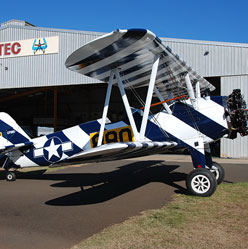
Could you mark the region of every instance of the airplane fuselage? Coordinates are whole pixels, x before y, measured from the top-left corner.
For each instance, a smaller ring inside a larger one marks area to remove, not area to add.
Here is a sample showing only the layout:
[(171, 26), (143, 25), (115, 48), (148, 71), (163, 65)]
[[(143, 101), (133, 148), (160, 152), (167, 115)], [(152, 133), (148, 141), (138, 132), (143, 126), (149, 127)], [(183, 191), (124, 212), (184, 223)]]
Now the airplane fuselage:
[[(149, 116), (149, 118), (145, 134), (145, 141), (176, 141), (178, 149), (185, 148), (202, 151), (203, 147), (202, 141), (205, 144), (213, 142), (229, 132), (224, 108), (221, 104), (214, 101), (208, 97), (198, 99), (198, 108), (194, 109), (189, 101), (183, 102), (177, 102), (170, 106), (173, 114), (168, 114), (165, 110), (154, 115)], [(100, 119), (82, 124), (44, 136), (32, 139), (33, 146), (27, 148), (21, 151), (17, 150), (9, 153), (9, 157), (16, 165), (21, 167), (40, 166), (44, 166), (49, 165), (70, 159), (86, 151), (96, 147), (100, 128)], [(105, 129), (103, 143), (123, 142), (134, 141), (132, 130), (128, 120), (115, 123), (106, 124)], [(137, 110), (133, 115), (139, 131), (142, 118), (141, 112)]]

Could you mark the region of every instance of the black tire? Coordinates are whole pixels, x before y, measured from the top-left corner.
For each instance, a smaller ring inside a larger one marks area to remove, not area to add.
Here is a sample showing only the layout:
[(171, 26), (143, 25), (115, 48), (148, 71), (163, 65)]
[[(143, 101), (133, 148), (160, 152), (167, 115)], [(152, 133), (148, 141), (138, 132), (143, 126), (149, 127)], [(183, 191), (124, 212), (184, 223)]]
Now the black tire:
[(15, 181), (16, 179), (16, 174), (13, 172), (7, 172), (6, 175), (6, 180), (9, 181)]
[(213, 162), (213, 165), (211, 169), (210, 170), (215, 176), (217, 181), (217, 185), (218, 184), (222, 183), (225, 177), (225, 173), (224, 169), (219, 163), (215, 162)]
[(208, 169), (204, 168), (200, 168), (194, 170), (189, 173), (187, 178), (186, 181), (186, 185), (188, 190), (191, 194), (196, 196), (207, 197), (212, 195), (215, 191), (217, 186), (217, 182), (215, 177), (213, 173), (211, 173)]

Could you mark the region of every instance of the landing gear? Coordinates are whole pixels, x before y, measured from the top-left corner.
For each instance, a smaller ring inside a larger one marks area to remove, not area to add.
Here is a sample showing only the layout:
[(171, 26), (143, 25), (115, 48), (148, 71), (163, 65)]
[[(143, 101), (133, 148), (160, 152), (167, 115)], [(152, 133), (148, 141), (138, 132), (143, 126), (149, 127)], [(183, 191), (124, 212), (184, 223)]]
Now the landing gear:
[(16, 174), (15, 173), (11, 171), (7, 171), (6, 176), (6, 180), (9, 181), (15, 181), (16, 179)]
[(4, 156), (0, 157), (0, 164), (3, 169), (5, 169), (6, 175), (6, 180), (9, 181), (14, 181), (16, 180), (16, 176), (15, 172), (11, 171), (8, 171), (13, 167), (14, 169), (13, 165), (14, 165), (9, 158), (9, 156), (7, 155), (2, 155)]
[(222, 166), (216, 162), (213, 162), (212, 168), (209, 170), (215, 175), (217, 182), (217, 184), (219, 184), (223, 181), (225, 176), (225, 172)]
[(188, 176), (186, 181), (186, 185), (188, 190), (191, 194), (196, 196), (207, 197), (212, 195), (215, 191), (217, 186), (217, 182), (215, 177), (213, 173), (211, 173), (208, 169), (204, 168), (199, 168), (190, 172)]

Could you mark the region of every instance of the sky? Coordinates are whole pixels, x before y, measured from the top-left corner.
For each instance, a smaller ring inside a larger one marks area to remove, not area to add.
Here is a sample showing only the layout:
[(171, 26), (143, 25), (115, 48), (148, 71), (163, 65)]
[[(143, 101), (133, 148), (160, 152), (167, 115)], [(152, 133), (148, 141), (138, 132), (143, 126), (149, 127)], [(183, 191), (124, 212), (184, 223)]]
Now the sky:
[(13, 19), (24, 20), (36, 26), (61, 29), (103, 32), (110, 32), (117, 29), (142, 28), (151, 30), (155, 34), (160, 37), (201, 40), (243, 43), (248, 43), (248, 34), (247, 30), (248, 24), (248, 0), (155, 0), (91, 0), (80, 0), (67, 1), (61, 0), (33, 0), (21, 1), (13, 0), (3, 1), (0, 2), (0, 23)]

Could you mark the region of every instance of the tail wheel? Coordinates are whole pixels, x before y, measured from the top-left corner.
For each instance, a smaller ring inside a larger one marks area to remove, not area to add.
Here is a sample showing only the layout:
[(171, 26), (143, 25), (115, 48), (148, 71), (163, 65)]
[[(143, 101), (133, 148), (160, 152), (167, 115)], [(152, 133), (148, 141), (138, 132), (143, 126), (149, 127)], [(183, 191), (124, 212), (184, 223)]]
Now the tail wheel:
[(217, 184), (219, 184), (224, 180), (225, 174), (224, 168), (219, 164), (217, 162), (213, 162), (212, 168), (209, 170), (215, 175), (217, 182)]
[(16, 174), (14, 172), (8, 171), (10, 172), (7, 172), (6, 176), (6, 180), (9, 181), (15, 181), (16, 179)]
[(207, 197), (212, 195), (215, 191), (217, 186), (217, 182), (215, 177), (213, 173), (212, 173), (207, 169), (203, 168), (199, 168), (192, 171), (189, 174), (186, 181), (186, 185), (188, 190), (191, 194), (196, 196)]

